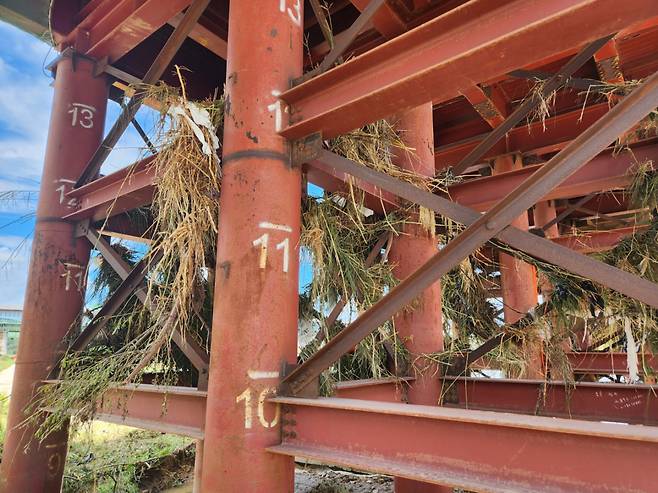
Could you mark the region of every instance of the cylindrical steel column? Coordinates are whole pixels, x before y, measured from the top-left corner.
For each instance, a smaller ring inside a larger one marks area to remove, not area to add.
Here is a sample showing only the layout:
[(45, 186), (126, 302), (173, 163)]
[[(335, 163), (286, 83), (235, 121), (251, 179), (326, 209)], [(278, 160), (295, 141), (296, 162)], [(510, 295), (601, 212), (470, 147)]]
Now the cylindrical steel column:
[[(437, 352), (443, 349), (443, 336), (441, 306), (441, 284), (437, 281), (418, 298), (415, 309), (400, 312), (394, 319), (395, 327), (398, 335), (410, 353), (411, 359), (420, 354)], [(400, 151), (394, 162), (399, 166), (424, 176), (434, 176), (434, 148), (432, 104), (428, 103), (397, 116), (398, 126), (405, 144), (413, 150), (409, 152)], [(404, 228), (402, 234), (394, 239), (389, 255), (389, 260), (394, 267), (394, 273), (397, 278), (404, 279), (414, 272), (438, 251), (437, 242), (434, 231), (427, 231), (422, 225), (412, 223), (419, 218), (415, 217)], [(440, 388), (435, 368), (421, 369), (415, 381), (408, 391), (409, 402), (414, 404), (437, 405), (439, 398)]]
[[(543, 201), (536, 204), (533, 213), (534, 221), (534, 225), (536, 228), (540, 228), (557, 218), (555, 205), (553, 201)], [(550, 226), (544, 233), (547, 238), (554, 238), (559, 236), (558, 224), (556, 223)]]
[(201, 488), (202, 479), (204, 448), (204, 440), (196, 440), (195, 447), (195, 461), (194, 465), (193, 488), (193, 493), (201, 493), (202, 489)]
[[(535, 228), (541, 228), (545, 225), (555, 220), (557, 216), (557, 212), (553, 201), (543, 201), (536, 204), (533, 211), (534, 224)], [(568, 352), (572, 351), (570, 334), (566, 332), (567, 328), (558, 325), (559, 318), (554, 313), (550, 315), (554, 333), (550, 335), (558, 335), (561, 341), (560, 343), (563, 351)], [(551, 379), (568, 381), (573, 378), (573, 373), (569, 371), (564, 365), (551, 366), (550, 362), (547, 357), (546, 365), (550, 368)], [(552, 283), (543, 275), (539, 275), (538, 283), (542, 296), (543, 302), (550, 300), (554, 290)], [(553, 224), (544, 231), (546, 238), (555, 238), (559, 236), (559, 228), (557, 223)]]
[[(555, 206), (553, 201), (543, 201), (536, 204), (533, 210), (534, 226), (535, 228), (540, 229), (545, 225), (555, 220), (557, 216)], [(550, 298), (553, 288), (551, 284), (544, 278), (540, 278), (539, 281), (540, 290), (544, 298)], [(545, 237), (550, 239), (559, 236), (558, 224), (556, 223), (548, 227), (544, 233)]]
[(293, 490), (294, 464), (292, 459), (266, 452), (265, 448), (280, 442), (281, 415), (278, 408), (265, 402), (279, 383), (283, 362), (296, 363), (296, 354), (301, 184), (301, 170), (290, 166), (287, 142), (277, 134), (289, 114), (276, 97), (302, 72), (303, 1), (257, 2), (250, 0), (234, 0), (230, 3), (227, 78), (227, 101), (223, 147), (223, 178), (221, 194), (211, 358), (206, 416), (202, 492), (288, 492)]
[(93, 73), (94, 63), (84, 58), (68, 56), (61, 59), (57, 65), (54, 87), (54, 95), (44, 167), (41, 183), (24, 308), (1, 467), (2, 492), (59, 492), (67, 449), (67, 429), (59, 430), (40, 443), (34, 439), (35, 426), (21, 427), (27, 416), (24, 412), (41, 381), (46, 378), (53, 361), (54, 352), (69, 329), (78, 323), (84, 300), (87, 262), (89, 258), (90, 244), (85, 238), (75, 238), (74, 225), (61, 219), (75, 206), (66, 196), (102, 140), (108, 94), (108, 85), (105, 76), (94, 77)]
[[(396, 331), (410, 353), (411, 361), (420, 354), (437, 352), (443, 349), (443, 335), (441, 305), (441, 290), (440, 283), (436, 282), (421, 295), (414, 310), (399, 313), (394, 319)], [(410, 152), (400, 152), (395, 161), (398, 166), (422, 175), (434, 176), (434, 145), (432, 103), (428, 103), (397, 116), (398, 126), (405, 144), (414, 150)], [(394, 274), (400, 279), (406, 278), (421, 266), (438, 251), (434, 231), (428, 231), (419, 224), (410, 224), (405, 226), (403, 233), (395, 239), (389, 254), (389, 261), (395, 265)], [(408, 402), (414, 404), (437, 405), (440, 395), (440, 385), (436, 366), (417, 360), (416, 367), (415, 380), (407, 391)], [(453, 490), (441, 486), (395, 477), (395, 492), (400, 493), (439, 493)]]
[[(519, 320), (538, 303), (537, 282), (536, 270), (532, 265), (517, 259), (513, 256), (500, 252), (499, 257), (502, 297), (504, 305), (504, 318), (506, 323), (513, 323)], [(543, 351), (540, 343), (524, 344), (524, 351), (526, 358), (525, 378), (543, 378)], [(510, 155), (506, 155), (495, 159), (493, 174), (508, 172), (522, 167), (521, 159)], [(523, 214), (512, 222), (514, 226), (524, 231), (529, 230), (529, 223), (527, 214)]]

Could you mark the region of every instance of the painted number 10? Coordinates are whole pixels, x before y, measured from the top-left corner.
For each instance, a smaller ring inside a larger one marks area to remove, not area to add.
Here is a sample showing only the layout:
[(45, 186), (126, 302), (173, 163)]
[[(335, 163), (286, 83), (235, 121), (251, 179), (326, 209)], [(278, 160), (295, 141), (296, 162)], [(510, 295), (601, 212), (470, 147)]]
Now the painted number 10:
[[(267, 398), (275, 394), (275, 387), (269, 387), (265, 388), (260, 391), (255, 390), (249, 387), (236, 397), (236, 403), (244, 403), (244, 425), (245, 429), (251, 429), (254, 421), (254, 411), (261, 426), (265, 428), (273, 428), (278, 424), (280, 413), (279, 407), (275, 405), (274, 415), (268, 419), (265, 414), (265, 403)], [(248, 374), (251, 380), (274, 379), (279, 377), (279, 372), (263, 372), (250, 370)], [(256, 403), (254, 397), (258, 398)]]

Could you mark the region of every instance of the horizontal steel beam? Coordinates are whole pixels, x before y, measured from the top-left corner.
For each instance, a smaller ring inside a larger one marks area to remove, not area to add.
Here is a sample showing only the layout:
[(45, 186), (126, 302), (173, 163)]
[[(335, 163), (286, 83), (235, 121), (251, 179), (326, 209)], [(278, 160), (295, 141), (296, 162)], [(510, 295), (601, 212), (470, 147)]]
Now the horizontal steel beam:
[(370, 379), (366, 379), (338, 382), (334, 386), (333, 396), (341, 398), (369, 400), (391, 402), (403, 402), (406, 388), (414, 378), (402, 378), (390, 377), (392, 378)]
[[(321, 131), (325, 138), (330, 138), (366, 124), (430, 101), (441, 102), (458, 96), (461, 89), (501, 76), (513, 70), (595, 40), (641, 20), (658, 15), (658, 4), (653, 0), (629, 0), (623, 3), (613, 0), (474, 0), (446, 13), (327, 72), (283, 93), (280, 99), (291, 107), (289, 125), (280, 132), (285, 138), (296, 139)], [(547, 33), (561, 33), (553, 37)]]
[(550, 239), (555, 243), (567, 248), (586, 254), (606, 251), (613, 248), (624, 238), (628, 236), (647, 229), (647, 225), (634, 226), (605, 231), (587, 231), (580, 234), (569, 236), (562, 236)]
[(101, 2), (91, 2), (83, 8), (77, 18), (78, 23), (69, 33), (59, 33), (57, 24), (53, 26), (56, 42), (61, 51), (68, 47), (73, 47), (79, 52), (100, 60), (107, 57), (111, 63), (121, 58), (191, 4), (191, 0), (143, 0), (138, 2), (134, 0), (105, 0)]
[(138, 385), (127, 385), (110, 388), (103, 396), (98, 405), (94, 419), (158, 432), (175, 434), (200, 439), (204, 439), (206, 399), (207, 392), (185, 387), (160, 386), (144, 384)]
[[(610, 108), (607, 102), (588, 106), (547, 118), (543, 121), (535, 121), (521, 125), (512, 129), (482, 157), (481, 161), (512, 152), (528, 153), (532, 154), (536, 152), (543, 153), (558, 151), (579, 134), (608, 112)], [(486, 136), (481, 135), (475, 137), (440, 145), (435, 148), (435, 168), (439, 170), (455, 165), (480, 144)], [(441, 142), (442, 136), (439, 132), (438, 138)]]
[[(622, 153), (616, 156), (608, 152), (597, 156), (568, 178), (556, 188), (547, 192), (541, 200), (549, 200), (582, 196), (592, 192), (600, 192), (628, 187), (633, 178), (629, 172), (636, 163), (648, 160), (658, 163), (658, 144), (633, 147), (633, 156), (629, 153)], [(542, 169), (542, 165), (532, 165), (516, 170), (487, 177), (472, 180), (450, 187), (449, 192), (450, 198), (458, 203), (480, 211), (486, 211), (536, 172)]]
[[(583, 374), (602, 374), (609, 375), (613, 374), (622, 375), (628, 374), (627, 357), (627, 353), (587, 352), (573, 352), (571, 353), (566, 353), (567, 359), (574, 373)], [(638, 354), (639, 371), (641, 375), (647, 370), (651, 369), (654, 373), (658, 372), (658, 356), (647, 353)]]
[[(441, 406), (454, 407), (586, 420), (621, 422), (658, 426), (658, 386), (584, 382), (576, 383), (557, 381), (459, 377), (444, 376), (442, 380), (443, 398)], [(384, 378), (340, 382), (336, 384), (333, 397), (390, 402), (403, 402), (406, 388), (411, 379)], [(578, 373), (613, 373), (612, 368), (616, 369), (618, 374), (626, 372), (626, 353), (607, 353), (569, 353), (569, 360), (574, 362), (573, 369)], [(654, 363), (654, 358), (644, 355), (647, 363)]]
[[(137, 2), (133, 0), (119, 0), (107, 14), (90, 26), (87, 35), (83, 33), (85, 41), (84, 53), (97, 59), (108, 57), (111, 63), (119, 59), (147, 38), (180, 12), (191, 4), (191, 0), (169, 0), (165, 2), (158, 0), (148, 0)], [(93, 12), (89, 15), (93, 16)]]
[(518, 413), (543, 416), (600, 421), (619, 422), (658, 426), (658, 386), (583, 382), (577, 384), (559, 381), (499, 379), (495, 378), (445, 377), (443, 386), (444, 398), (442, 405), (461, 408)]
[(304, 399), (279, 397), (271, 400), (283, 406), (280, 414), (287, 424), (283, 426), (282, 443), (267, 449), (273, 453), (305, 458), (326, 463), (476, 491), (518, 493), (531, 491), (554, 492), (655, 492), (655, 478), (646, 471), (651, 470), (653, 458), (658, 451), (658, 429), (644, 426), (611, 424), (504, 413), (335, 398)]
[[(78, 220), (89, 218), (95, 222), (151, 203), (154, 191), (155, 167), (151, 166), (153, 155), (129, 167), (122, 169), (69, 192), (66, 196), (77, 200), (77, 209), (65, 219)], [(586, 194), (592, 191), (604, 191), (627, 187), (632, 179), (628, 173), (635, 161), (624, 153), (615, 157), (607, 152), (596, 157), (548, 194), (551, 199), (566, 198)], [(537, 165), (494, 176), (473, 180), (453, 186), (449, 189), (450, 198), (460, 204), (483, 211), (487, 209), (542, 166)], [(348, 178), (348, 174), (334, 169), (316, 161), (307, 165), (308, 181), (330, 191), (340, 190)], [(394, 195), (363, 180), (357, 180), (355, 185), (366, 192), (366, 206), (378, 212), (397, 208), (398, 200)], [(658, 162), (658, 144), (633, 147), (633, 154), (640, 160), (649, 159)]]
[(77, 221), (88, 218), (95, 222), (151, 203), (154, 191), (154, 185), (156, 174), (155, 166), (150, 166), (154, 156), (150, 156), (142, 161), (96, 180), (79, 188), (71, 190), (66, 196), (77, 201), (77, 209), (64, 218)]

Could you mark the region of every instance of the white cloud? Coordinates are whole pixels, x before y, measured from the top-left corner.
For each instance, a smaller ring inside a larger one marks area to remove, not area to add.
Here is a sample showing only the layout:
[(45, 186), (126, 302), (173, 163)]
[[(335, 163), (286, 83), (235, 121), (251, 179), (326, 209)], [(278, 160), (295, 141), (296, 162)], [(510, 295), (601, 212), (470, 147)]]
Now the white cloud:
[(0, 50), (0, 144), (0, 178), (3, 182), (1, 190), (16, 189), (21, 190), (36, 189), (40, 178), (48, 126), (52, 94), (50, 86), (51, 79), (44, 74), (42, 69), (44, 60), (50, 51), (50, 47), (37, 39), (5, 23), (0, 22), (0, 36), (3, 40), (3, 46)]

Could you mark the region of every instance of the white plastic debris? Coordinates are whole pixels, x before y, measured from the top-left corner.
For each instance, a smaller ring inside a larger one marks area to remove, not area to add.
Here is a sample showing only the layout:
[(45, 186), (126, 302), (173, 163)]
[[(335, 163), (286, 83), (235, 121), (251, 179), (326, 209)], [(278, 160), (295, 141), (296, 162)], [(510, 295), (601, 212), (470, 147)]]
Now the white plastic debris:
[(627, 365), (629, 373), (629, 382), (635, 382), (639, 380), (638, 358), (637, 347), (631, 328), (631, 320), (627, 317), (624, 321), (624, 329), (627, 342)]
[[(216, 151), (219, 147), (219, 142), (209, 114), (206, 110), (191, 102), (186, 102), (184, 106), (176, 105), (169, 108), (168, 113), (174, 117), (182, 117), (189, 123), (195, 135), (202, 146), (202, 152), (208, 156), (216, 158), (218, 162), (220, 161)], [(201, 127), (206, 128), (210, 142), (207, 140), (206, 135), (201, 129)]]

